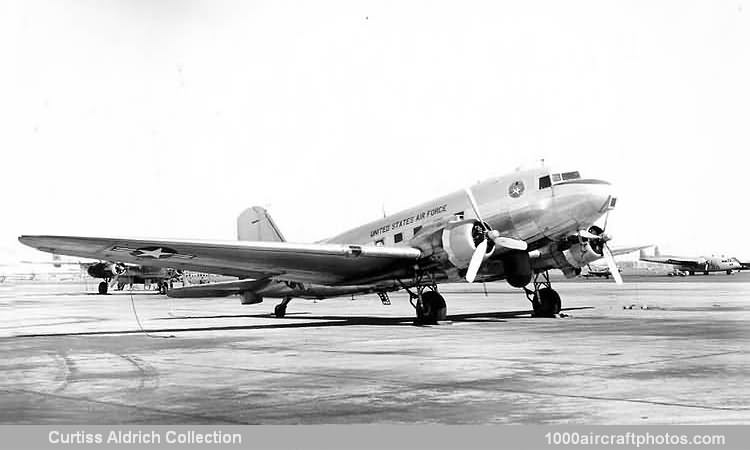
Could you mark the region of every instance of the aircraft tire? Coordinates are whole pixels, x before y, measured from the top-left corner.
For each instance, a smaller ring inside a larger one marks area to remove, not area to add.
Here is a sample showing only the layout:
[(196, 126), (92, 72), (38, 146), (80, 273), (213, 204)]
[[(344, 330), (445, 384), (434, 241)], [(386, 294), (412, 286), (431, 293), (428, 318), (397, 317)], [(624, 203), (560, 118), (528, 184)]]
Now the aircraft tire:
[(276, 305), (274, 309), (274, 313), (275, 317), (280, 318), (284, 317), (286, 312), (286, 305), (281, 304), (277, 305)]
[(101, 295), (106, 295), (108, 291), (108, 283), (104, 281), (103, 281), (99, 283), (98, 288), (98, 293)]
[(538, 297), (536, 294), (532, 303), (535, 317), (553, 317), (561, 311), (561, 300), (559, 294), (551, 288), (543, 288), (539, 290)]
[(422, 294), (422, 305), (417, 307), (417, 318), (420, 323), (427, 324), (436, 324), (438, 321), (445, 320), (447, 316), (447, 307), (444, 299), (437, 291), (427, 291)]

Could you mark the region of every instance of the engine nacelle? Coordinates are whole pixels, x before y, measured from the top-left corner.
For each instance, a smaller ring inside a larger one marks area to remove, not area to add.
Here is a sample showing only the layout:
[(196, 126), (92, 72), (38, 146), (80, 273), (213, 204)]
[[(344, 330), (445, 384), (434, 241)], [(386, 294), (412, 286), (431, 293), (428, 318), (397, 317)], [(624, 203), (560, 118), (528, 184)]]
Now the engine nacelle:
[(109, 263), (102, 262), (90, 265), (87, 269), (87, 273), (94, 278), (110, 278), (114, 275), (111, 269), (111, 265)]
[(241, 304), (244, 305), (255, 304), (263, 302), (263, 297), (252, 291), (244, 291), (240, 293), (241, 297)]
[[(459, 269), (463, 269), (468, 267), (473, 254), (477, 247), (485, 238), (485, 229), (479, 221), (473, 223), (469, 223), (457, 226), (453, 228), (443, 230), (442, 237), (442, 245), (447, 255), (450, 262)], [(495, 247), (493, 241), (489, 241), (484, 259), (487, 259), (494, 251)]]
[(566, 260), (573, 266), (579, 268), (597, 260), (603, 256), (602, 254), (595, 251), (593, 246), (587, 243), (576, 243), (571, 245), (568, 249), (563, 251)]

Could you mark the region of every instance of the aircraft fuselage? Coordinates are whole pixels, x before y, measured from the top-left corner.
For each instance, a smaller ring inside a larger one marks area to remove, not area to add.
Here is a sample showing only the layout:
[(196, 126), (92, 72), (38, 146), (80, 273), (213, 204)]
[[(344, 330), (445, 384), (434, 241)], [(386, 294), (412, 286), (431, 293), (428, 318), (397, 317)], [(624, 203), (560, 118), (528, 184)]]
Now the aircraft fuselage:
[[(610, 184), (602, 180), (575, 178), (548, 183), (541, 180), (550, 176), (549, 168), (538, 168), (513, 173), (481, 182), (470, 187), (485, 222), (503, 236), (525, 241), (532, 256), (533, 271), (541, 271), (564, 264), (571, 274), (580, 272), (581, 265), (585, 260), (558, 250), (558, 243), (581, 230), (586, 230), (615, 205)], [(465, 254), (459, 255), (459, 250), (451, 248), (444, 235), (446, 231), (433, 225), (476, 218), (466, 192), (457, 191), (371, 222), (322, 241), (322, 243), (345, 243), (349, 244), (418, 247), (435, 265), (435, 279), (440, 282), (462, 282), (465, 271), (463, 265), (469, 265)], [(410, 285), (409, 279), (391, 277), (387, 279), (359, 280), (349, 285), (327, 286), (305, 283), (273, 282), (257, 294), (277, 298), (286, 296), (320, 298), (357, 293), (394, 290)], [(477, 277), (477, 281), (490, 281), (505, 278), (506, 272), (502, 253), (494, 251), (485, 256), (485, 261)]]

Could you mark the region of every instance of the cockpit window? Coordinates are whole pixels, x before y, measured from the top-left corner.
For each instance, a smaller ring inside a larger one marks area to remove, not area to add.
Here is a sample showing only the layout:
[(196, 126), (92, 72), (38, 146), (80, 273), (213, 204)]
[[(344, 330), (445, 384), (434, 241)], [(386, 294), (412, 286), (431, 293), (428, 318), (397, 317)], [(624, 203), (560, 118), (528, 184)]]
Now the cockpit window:
[(567, 172), (562, 174), (562, 179), (565, 180), (569, 180), (581, 178), (579, 173), (578, 171), (574, 171), (572, 172)]
[(553, 174), (552, 176), (551, 174), (552, 180), (553, 182), (557, 182), (561, 181), (561, 175), (559, 174)]
[(551, 180), (549, 175), (539, 178), (539, 190), (543, 189), (548, 188), (551, 186)]

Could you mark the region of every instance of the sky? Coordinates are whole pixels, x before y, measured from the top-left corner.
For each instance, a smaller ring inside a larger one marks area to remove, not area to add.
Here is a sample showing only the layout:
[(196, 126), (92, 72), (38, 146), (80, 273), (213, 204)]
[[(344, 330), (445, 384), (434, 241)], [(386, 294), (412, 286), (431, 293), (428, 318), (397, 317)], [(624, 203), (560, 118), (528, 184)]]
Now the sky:
[(729, 254), (750, 259), (750, 241), (747, 237), (750, 133), (750, 17), (746, 0), (664, 1), (369, 1), (11, 0), (0, 3), (0, 136), (1, 248), (15, 253), (18, 234), (29, 234), (236, 239), (236, 215), (250, 205), (266, 206), (289, 241), (306, 242), (321, 239), (428, 199), (544, 159), (548, 165), (613, 182), (619, 199), (608, 225), (615, 246), (655, 243), (664, 251), (685, 255)]

